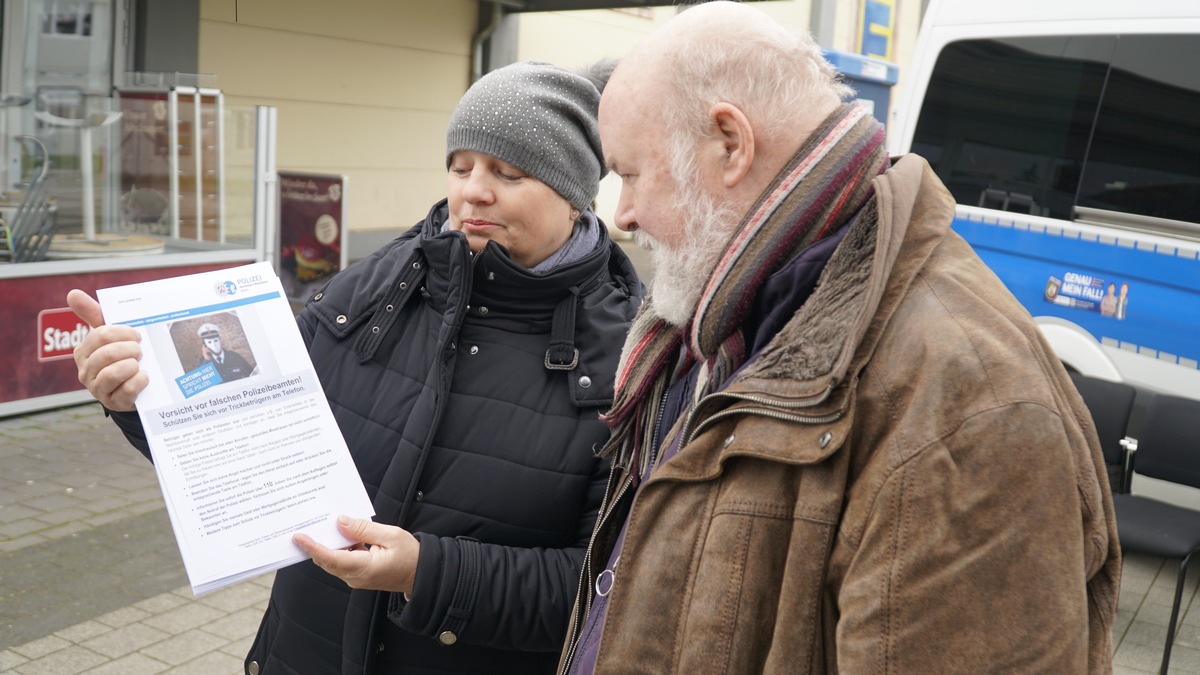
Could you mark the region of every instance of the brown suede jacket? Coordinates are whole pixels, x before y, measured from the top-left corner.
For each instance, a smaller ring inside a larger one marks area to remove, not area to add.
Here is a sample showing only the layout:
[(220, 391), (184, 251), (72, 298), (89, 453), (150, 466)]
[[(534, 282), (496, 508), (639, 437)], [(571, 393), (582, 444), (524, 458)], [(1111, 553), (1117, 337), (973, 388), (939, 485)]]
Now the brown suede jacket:
[[(1105, 469), (1091, 418), (1063, 369), (1028, 314), (951, 228), (954, 201), (922, 158), (907, 155), (875, 181), (879, 223), (854, 226), (833, 256), (816, 291), (775, 339), (725, 390), (705, 398), (681, 430), (685, 445), (636, 491), (598, 655), (595, 673), (1022, 673), (1110, 673), (1111, 631), (1119, 589), (1120, 553)], [(577, 634), (594, 583), (584, 578), (570, 634)], [(602, 516), (594, 541), (611, 541), (623, 518)], [(590, 550), (594, 571), (602, 568), (608, 551), (600, 544)], [(616, 470), (609, 486), (614, 495), (628, 477)]]

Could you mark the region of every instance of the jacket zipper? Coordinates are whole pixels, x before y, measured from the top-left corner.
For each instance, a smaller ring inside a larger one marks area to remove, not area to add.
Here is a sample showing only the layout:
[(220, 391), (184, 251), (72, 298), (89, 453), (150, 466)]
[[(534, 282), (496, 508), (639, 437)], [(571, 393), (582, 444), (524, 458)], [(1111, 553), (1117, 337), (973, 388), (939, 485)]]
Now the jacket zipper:
[(610, 471), (610, 478), (602, 504), (602, 509), (592, 536), (585, 551), (585, 557), (579, 585), (579, 592), (585, 601), (583, 614), (577, 616), (576, 625), (560, 672), (564, 675), (570, 671), (583, 629), (591, 609), (593, 598), (591, 591), (585, 584), (591, 577), (592, 564), (591, 559), (596, 536), (602, 529), (613, 510), (612, 506), (619, 502), (631, 484), (631, 476), (626, 478), (612, 501), (607, 500), (611, 496), (612, 478), (618, 470), (615, 461)]
[[(779, 420), (811, 424), (821, 424), (835, 421), (844, 414), (841, 410), (822, 416), (808, 416), (778, 411), (778, 408), (800, 410), (815, 407), (827, 401), (833, 390), (833, 385), (829, 385), (819, 396), (801, 402), (789, 403), (750, 394), (734, 394), (719, 392), (705, 396), (692, 407), (681, 431), (681, 448), (691, 442), (705, 427), (722, 418), (739, 414), (756, 414)], [(621, 499), (632, 483), (632, 474), (626, 478), (612, 503), (608, 501), (611, 478), (617, 469), (615, 461), (602, 505), (602, 511), (586, 550), (579, 588), (585, 599), (583, 614), (578, 617), (576, 629), (571, 637), (559, 675), (566, 675), (571, 669), (583, 629), (592, 607), (593, 595), (590, 588), (585, 588), (584, 583), (591, 578), (591, 558), (596, 536), (603, 528), (612, 511), (611, 507)], [(724, 410), (704, 419), (689, 432), (698, 412), (704, 404), (721, 397), (750, 402), (769, 407), (752, 409)], [(655, 439), (660, 430), (668, 391), (664, 391), (655, 426)]]
[[(576, 632), (571, 637), (561, 673), (564, 675), (569, 672), (577, 649), (584, 625), (590, 613), (593, 597), (590, 587), (585, 587), (584, 582), (591, 579), (591, 556), (596, 536), (601, 530), (606, 520), (611, 514), (613, 505), (619, 502), (632, 483), (632, 476), (637, 467), (630, 467), (630, 476), (625, 480), (613, 501), (609, 502), (612, 475), (618, 469), (614, 460), (605, 496), (602, 502), (601, 514), (598, 518), (597, 525), (586, 549), (579, 589), (585, 597), (584, 610)], [(669, 387), (664, 390), (661, 397), (652, 441), (658, 437), (665, 412), (665, 406), (669, 393)], [(661, 441), (655, 447), (650, 460), (649, 468), (652, 469), (661, 446)]]
[[(665, 405), (669, 397), (670, 387), (665, 387), (661, 397), (653, 436), (651, 437), (652, 443), (657, 440), (652, 451), (647, 468), (647, 473), (652, 472), (661, 449), (662, 443), (665, 439), (660, 436), (662, 429), (662, 422), (665, 415)], [(641, 479), (639, 467), (638, 479)], [(648, 474), (645, 479), (648, 479)]]

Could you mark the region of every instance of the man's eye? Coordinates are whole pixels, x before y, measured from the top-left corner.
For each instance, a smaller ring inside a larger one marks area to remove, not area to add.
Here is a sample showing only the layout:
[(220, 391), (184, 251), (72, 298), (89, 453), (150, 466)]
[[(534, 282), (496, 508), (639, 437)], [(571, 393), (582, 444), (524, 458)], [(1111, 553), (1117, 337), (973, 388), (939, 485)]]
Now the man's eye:
[(510, 182), (519, 180), (525, 176), (503, 171), (497, 171), (497, 174), (503, 179)]
[(465, 168), (452, 166), (450, 169), (450, 172), (458, 176), (464, 176), (469, 174), (470, 170)]

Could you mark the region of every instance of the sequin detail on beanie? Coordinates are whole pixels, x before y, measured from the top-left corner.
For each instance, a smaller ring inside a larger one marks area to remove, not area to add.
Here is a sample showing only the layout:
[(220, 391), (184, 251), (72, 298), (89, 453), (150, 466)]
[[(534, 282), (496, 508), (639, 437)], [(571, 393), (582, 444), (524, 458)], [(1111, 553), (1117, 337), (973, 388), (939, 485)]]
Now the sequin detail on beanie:
[(483, 153), (508, 163), (548, 185), (580, 211), (589, 207), (597, 194), (599, 181), (606, 171), (598, 131), (597, 118), (600, 93), (587, 78), (550, 64), (537, 62), (519, 62), (488, 73), (470, 87), (452, 114), (447, 133), (447, 168), (455, 151), (468, 150)]

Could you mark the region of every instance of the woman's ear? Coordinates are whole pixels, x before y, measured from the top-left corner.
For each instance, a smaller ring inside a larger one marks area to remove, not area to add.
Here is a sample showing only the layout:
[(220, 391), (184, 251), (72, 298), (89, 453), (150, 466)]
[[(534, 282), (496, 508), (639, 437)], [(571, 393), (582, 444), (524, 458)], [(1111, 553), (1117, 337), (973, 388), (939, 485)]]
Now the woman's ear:
[(717, 141), (722, 145), (724, 156), (721, 171), (724, 185), (728, 188), (737, 187), (749, 172), (755, 159), (755, 142), (753, 130), (747, 117), (737, 106), (727, 102), (718, 102), (711, 107), (709, 115), (717, 136)]

